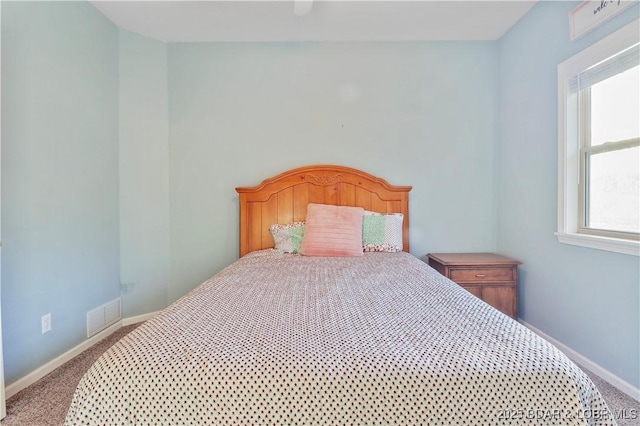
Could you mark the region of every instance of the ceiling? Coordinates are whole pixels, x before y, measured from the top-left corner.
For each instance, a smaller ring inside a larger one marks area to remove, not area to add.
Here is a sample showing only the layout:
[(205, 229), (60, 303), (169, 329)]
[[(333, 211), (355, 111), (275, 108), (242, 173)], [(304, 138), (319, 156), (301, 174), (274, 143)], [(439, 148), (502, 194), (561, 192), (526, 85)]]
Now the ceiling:
[(486, 1), (482, 0), (470, 1), (455, 0), (443, 1), (374, 1), (306, 0), (284, 1), (225, 1), (216, 0), (212, 1), (91, 1), (95, 6), (119, 27), (137, 33), (166, 42), (234, 42), (277, 41), (376, 41), (497, 40), (534, 5), (536, 1)]

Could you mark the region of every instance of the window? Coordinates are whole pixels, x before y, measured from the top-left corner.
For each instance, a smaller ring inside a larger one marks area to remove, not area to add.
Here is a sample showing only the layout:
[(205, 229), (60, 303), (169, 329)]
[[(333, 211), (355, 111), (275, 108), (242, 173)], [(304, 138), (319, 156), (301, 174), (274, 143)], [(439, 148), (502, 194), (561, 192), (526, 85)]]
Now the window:
[[(640, 69), (639, 60), (640, 45), (636, 45), (593, 67), (576, 76), (578, 103), (578, 136), (580, 143), (579, 214), (578, 232), (631, 239), (638, 239), (640, 230), (640, 90)], [(584, 75), (591, 75), (591, 82), (585, 80)]]
[(558, 238), (560, 242), (631, 254), (640, 255), (640, 59), (639, 22), (636, 21), (559, 65), (558, 70), (559, 100), (559, 173)]

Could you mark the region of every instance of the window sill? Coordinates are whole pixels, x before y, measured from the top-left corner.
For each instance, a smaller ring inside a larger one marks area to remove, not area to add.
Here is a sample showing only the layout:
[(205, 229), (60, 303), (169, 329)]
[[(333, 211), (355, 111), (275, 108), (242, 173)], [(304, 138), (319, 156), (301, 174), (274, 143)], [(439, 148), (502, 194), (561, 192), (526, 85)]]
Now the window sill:
[(559, 243), (574, 245), (591, 248), (626, 254), (636, 256), (640, 256), (640, 241), (628, 240), (616, 238), (598, 236), (585, 234), (556, 232), (555, 235), (557, 236)]

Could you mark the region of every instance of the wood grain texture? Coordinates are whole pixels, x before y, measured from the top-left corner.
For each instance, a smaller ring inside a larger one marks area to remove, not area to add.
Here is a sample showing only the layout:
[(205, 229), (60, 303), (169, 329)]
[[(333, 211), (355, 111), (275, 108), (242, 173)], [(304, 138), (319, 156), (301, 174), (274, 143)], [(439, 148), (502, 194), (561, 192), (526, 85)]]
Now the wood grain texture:
[(409, 252), (409, 216), (408, 195), (412, 187), (391, 185), (383, 179), (359, 170), (342, 166), (330, 165), (315, 165), (294, 169), (265, 180), (255, 187), (241, 187), (235, 188), (239, 195), (240, 210), (240, 257), (252, 251), (274, 247), (269, 232), (270, 224), (305, 220), (307, 203), (317, 203), (346, 206), (354, 206), (381, 213), (400, 213), (404, 214), (403, 229), (403, 250)]
[(518, 266), (521, 262), (514, 259), (492, 253), (429, 253), (428, 258), (429, 265), (479, 298), (512, 318), (517, 319), (517, 298)]

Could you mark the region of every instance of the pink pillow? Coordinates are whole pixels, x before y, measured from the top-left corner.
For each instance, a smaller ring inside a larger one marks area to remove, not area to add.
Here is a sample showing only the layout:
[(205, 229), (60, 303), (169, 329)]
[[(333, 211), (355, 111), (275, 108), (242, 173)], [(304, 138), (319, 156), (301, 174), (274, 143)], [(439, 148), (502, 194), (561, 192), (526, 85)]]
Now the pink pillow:
[(305, 231), (300, 249), (300, 253), (307, 256), (335, 256), (339, 257), (354, 256), (363, 256), (362, 239), (362, 224), (364, 209), (359, 207), (336, 206), (310, 203), (307, 208)]

